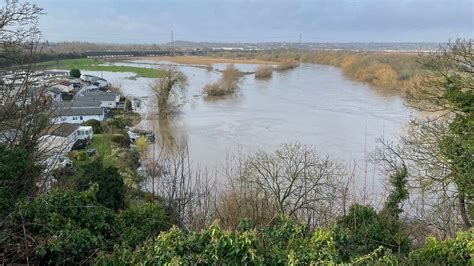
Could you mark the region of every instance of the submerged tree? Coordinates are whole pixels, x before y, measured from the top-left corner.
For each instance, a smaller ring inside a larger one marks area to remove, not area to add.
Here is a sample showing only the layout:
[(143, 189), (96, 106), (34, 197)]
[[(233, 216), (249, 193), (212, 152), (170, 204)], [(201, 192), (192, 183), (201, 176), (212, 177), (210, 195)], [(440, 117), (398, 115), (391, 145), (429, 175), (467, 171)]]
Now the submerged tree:
[(153, 85), (152, 88), (157, 98), (159, 118), (165, 118), (172, 114), (176, 113), (180, 105), (178, 102), (179, 98), (183, 93), (187, 86), (187, 78), (183, 73), (179, 71), (173, 66), (169, 66), (166, 70), (163, 78), (162, 78)]
[(217, 81), (213, 83), (207, 84), (204, 88), (204, 93), (208, 96), (222, 96), (231, 94), (235, 92), (239, 88), (239, 84), (241, 80), (241, 74), (239, 70), (235, 68), (234, 64), (229, 64), (222, 72), (221, 78)]

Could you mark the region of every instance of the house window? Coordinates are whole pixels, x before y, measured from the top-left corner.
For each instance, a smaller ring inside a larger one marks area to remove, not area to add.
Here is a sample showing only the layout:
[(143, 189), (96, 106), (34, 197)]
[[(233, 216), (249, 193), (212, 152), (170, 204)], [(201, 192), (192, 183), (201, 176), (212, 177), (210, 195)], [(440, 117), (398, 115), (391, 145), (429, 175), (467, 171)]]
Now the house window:
[(80, 116), (80, 120), (83, 120), (83, 116)]
[(77, 117), (75, 116), (73, 116), (73, 120), (77, 120)]

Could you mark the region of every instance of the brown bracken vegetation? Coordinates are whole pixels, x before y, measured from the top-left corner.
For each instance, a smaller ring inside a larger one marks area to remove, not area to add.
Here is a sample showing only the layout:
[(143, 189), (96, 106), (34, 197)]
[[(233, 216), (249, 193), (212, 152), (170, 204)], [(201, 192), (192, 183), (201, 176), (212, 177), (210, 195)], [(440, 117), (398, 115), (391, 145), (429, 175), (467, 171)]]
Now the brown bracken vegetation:
[(293, 69), (299, 66), (299, 62), (295, 59), (286, 59), (282, 61), (276, 66), (276, 71), (285, 71), (291, 69)]
[(406, 94), (413, 88), (412, 84), (422, 76), (425, 71), (417, 62), (419, 57), (417, 53), (396, 53), (374, 52), (334, 51), (299, 52), (277, 51), (248, 52), (250, 53), (240, 52), (215, 53), (220, 58), (225, 57), (242, 60), (248, 60), (252, 59), (264, 61), (281, 62), (276, 68), (277, 71), (285, 69), (292, 65), (291, 62), (296, 62), (329, 65), (339, 67), (344, 75), (354, 80), (363, 82), (380, 89), (389, 90), (396, 90)]
[(233, 64), (229, 64), (226, 69), (222, 71), (222, 75), (220, 79), (215, 83), (207, 84), (204, 88), (204, 93), (208, 96), (221, 96), (231, 94), (235, 92), (239, 87), (240, 80), (241, 74), (238, 69), (237, 70)]
[(271, 78), (273, 73), (273, 67), (270, 65), (260, 65), (262, 66), (258, 66), (255, 73), (255, 78), (258, 79), (262, 79)]

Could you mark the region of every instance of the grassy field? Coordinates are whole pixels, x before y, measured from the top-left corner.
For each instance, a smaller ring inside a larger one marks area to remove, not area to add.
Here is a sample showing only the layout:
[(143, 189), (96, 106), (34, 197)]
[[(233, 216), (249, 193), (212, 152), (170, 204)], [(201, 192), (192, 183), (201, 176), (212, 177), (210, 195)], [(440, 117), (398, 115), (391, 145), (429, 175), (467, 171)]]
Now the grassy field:
[(134, 73), (140, 77), (151, 78), (159, 78), (163, 77), (163, 71), (161, 70), (148, 68), (125, 66), (101, 65), (107, 62), (95, 59), (90, 59), (84, 58), (82, 59), (67, 59), (51, 61), (43, 62), (39, 64), (39, 67), (44, 67), (50, 69), (62, 69), (69, 70), (75, 68), (82, 70), (93, 71), (125, 72), (129, 72)]

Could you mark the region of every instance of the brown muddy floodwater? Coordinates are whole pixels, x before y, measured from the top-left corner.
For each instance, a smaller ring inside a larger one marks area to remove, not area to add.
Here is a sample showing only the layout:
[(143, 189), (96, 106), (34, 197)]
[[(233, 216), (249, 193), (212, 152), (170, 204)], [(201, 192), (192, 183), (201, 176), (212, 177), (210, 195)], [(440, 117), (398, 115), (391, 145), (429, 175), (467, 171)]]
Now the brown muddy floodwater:
[[(365, 164), (366, 154), (374, 150), (378, 138), (384, 138), (396, 141), (403, 131), (403, 126), (409, 119), (412, 111), (404, 105), (404, 100), (396, 94), (384, 93), (359, 82), (352, 81), (344, 77), (338, 68), (312, 64), (304, 64), (297, 68), (283, 72), (274, 72), (272, 78), (265, 80), (256, 80), (251, 74), (244, 77), (237, 95), (210, 99), (203, 96), (201, 92), (204, 85), (219, 78), (219, 73), (200, 68), (188, 66), (178, 66), (187, 75), (189, 84), (182, 113), (167, 123), (160, 123), (156, 129), (157, 137), (188, 142), (191, 160), (210, 169), (217, 169), (225, 164), (226, 156), (240, 150), (245, 153), (250, 153), (260, 149), (271, 151), (283, 143), (292, 142), (299, 142), (313, 146), (319, 152), (344, 162), (348, 165), (355, 164), (360, 176), (368, 168), (370, 183), (376, 183), (373, 189), (377, 190), (383, 182), (378, 172), (374, 170), (374, 166)], [(140, 96), (150, 95), (151, 91), (148, 85), (153, 80), (145, 79), (129, 80), (125, 78), (134, 74), (104, 73), (104, 77), (115, 83), (121, 84), (125, 94)], [(136, 66), (160, 67), (152, 62), (141, 60), (121, 64)], [(257, 65), (237, 65), (240, 71), (253, 71)], [(214, 64), (215, 69), (225, 69), (225, 64)], [(150, 123), (142, 125), (150, 128)]]

